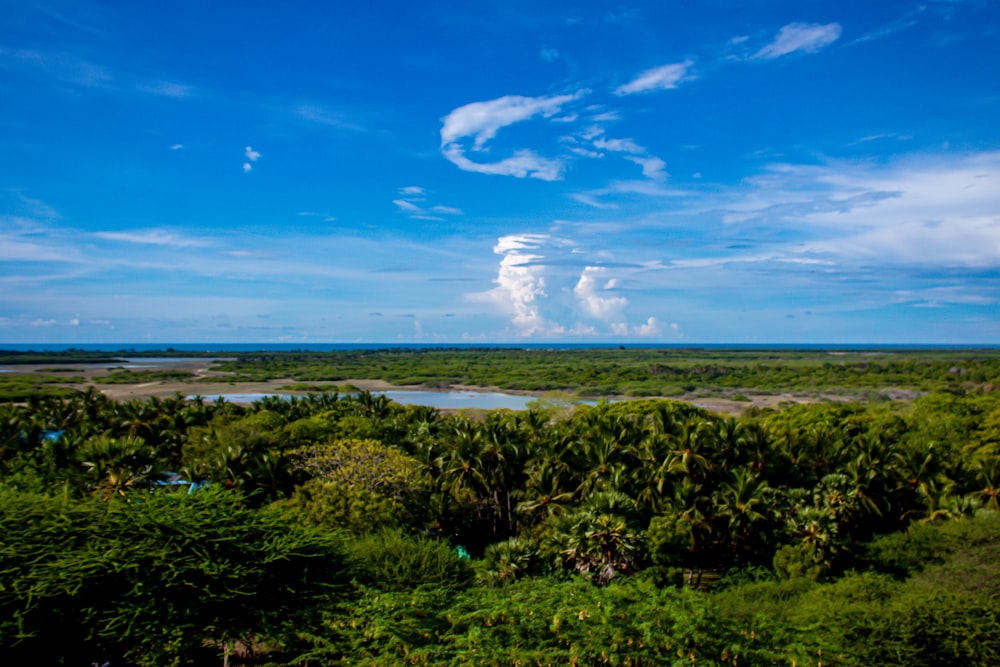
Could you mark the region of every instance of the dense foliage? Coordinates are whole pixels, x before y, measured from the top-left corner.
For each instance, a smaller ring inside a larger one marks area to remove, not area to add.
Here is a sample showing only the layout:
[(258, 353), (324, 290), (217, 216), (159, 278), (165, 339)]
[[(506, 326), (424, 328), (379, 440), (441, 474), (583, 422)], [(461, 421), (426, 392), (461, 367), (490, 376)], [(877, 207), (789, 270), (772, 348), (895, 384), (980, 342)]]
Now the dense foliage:
[(1000, 656), (1000, 394), (971, 390), (927, 394), (912, 401), (801, 406), (737, 418), (721, 417), (689, 404), (651, 400), (488, 414), (479, 419), (417, 406), (402, 407), (380, 396), (322, 394), (291, 400), (267, 399), (248, 406), (176, 398), (115, 402), (94, 391), (0, 406), (0, 650), (17, 664), (217, 664), (225, 653), (230, 664), (731, 665), (993, 665)]
[(343, 381), (354, 378), (375, 378), (401, 385), (473, 385), (537, 391), (562, 390), (589, 396), (627, 395), (634, 396), (675, 396), (697, 390), (705, 392), (762, 391), (869, 391), (875, 395), (894, 388), (929, 390), (1000, 385), (1000, 355), (991, 350), (850, 351), (804, 350), (752, 350), (596, 348), (592, 349), (423, 349), (349, 350), (324, 353), (245, 353), (217, 367), (234, 373), (238, 380), (259, 380), (292, 377), (300, 381)]

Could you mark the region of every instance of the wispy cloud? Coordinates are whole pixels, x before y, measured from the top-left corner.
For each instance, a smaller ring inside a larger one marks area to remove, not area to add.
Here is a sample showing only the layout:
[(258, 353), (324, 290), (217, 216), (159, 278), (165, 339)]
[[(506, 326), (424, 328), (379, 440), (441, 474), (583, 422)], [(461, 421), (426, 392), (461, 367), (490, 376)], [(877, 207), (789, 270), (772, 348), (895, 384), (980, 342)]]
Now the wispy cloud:
[(616, 152), (622, 152), (636, 154), (646, 153), (646, 149), (640, 146), (631, 139), (607, 139), (602, 136), (594, 140), (593, 144), (595, 148)]
[(297, 213), (298, 216), (303, 217), (321, 218), (325, 222), (331, 222), (336, 221), (336, 217), (331, 215), (327, 213), (312, 211), (301, 211)]
[(433, 205), (428, 209), (424, 203), (427, 199), (427, 191), (421, 186), (407, 186), (398, 189), (399, 198), (392, 200), (393, 204), (402, 212), (415, 219), (434, 221), (443, 221), (442, 215), (460, 215), (464, 212), (460, 209), (455, 207), (443, 205)]
[[(617, 204), (605, 200), (610, 196), (623, 196), (638, 195), (648, 197), (657, 197), (680, 196), (690, 194), (684, 190), (669, 188), (661, 182), (662, 178), (652, 178), (662, 175), (665, 179), (665, 173), (657, 162), (653, 162), (648, 166), (644, 166), (644, 172), (648, 172), (650, 180), (623, 180), (613, 181), (605, 187), (595, 189), (582, 193), (570, 194), (571, 198), (595, 208), (616, 208)], [(650, 159), (656, 161), (658, 157)]]
[(631, 81), (618, 87), (614, 92), (620, 96), (676, 88), (680, 82), (691, 80), (695, 78), (689, 71), (692, 65), (692, 61), (684, 61), (686, 62), (664, 65), (644, 71)]
[(131, 73), (87, 60), (69, 52), (26, 49), (15, 49), (0, 47), (0, 68), (44, 76), (52, 81), (77, 87), (108, 92), (130, 92), (177, 99), (191, 97), (195, 92), (194, 88), (183, 83)]
[(850, 44), (857, 44), (882, 39), (904, 31), (916, 25), (919, 22), (917, 16), (925, 10), (924, 7), (920, 7), (915, 10), (907, 13), (902, 16), (867, 33), (850, 42)]
[(357, 132), (367, 131), (365, 127), (352, 120), (349, 115), (341, 111), (331, 109), (315, 104), (298, 104), (291, 109), (294, 116), (313, 124)]
[(840, 37), (843, 28), (837, 23), (821, 24), (791, 23), (782, 27), (773, 41), (762, 48), (754, 54), (753, 58), (768, 60), (774, 59), (797, 52), (814, 53), (819, 51), (833, 43)]
[[(487, 150), (486, 144), (495, 138), (499, 130), (510, 125), (538, 117), (551, 118), (560, 112), (564, 106), (584, 95), (588, 91), (579, 91), (573, 94), (541, 97), (507, 96), (484, 102), (471, 103), (453, 110), (442, 120), (441, 137), (441, 149), (444, 156), (462, 170), (487, 174), (507, 175), (522, 178), (527, 177), (550, 181), (561, 178), (564, 163), (559, 159), (543, 157), (528, 149), (515, 150), (513, 156), (491, 162), (479, 162), (471, 160), (466, 151), (483, 152)], [(472, 139), (472, 145), (467, 147), (467, 139)]]
[(193, 93), (193, 87), (175, 82), (163, 81), (151, 81), (142, 83), (136, 84), (136, 90), (158, 96), (179, 99), (190, 97)]
[(417, 205), (405, 200), (397, 199), (392, 201), (392, 203), (405, 212), (414, 213), (422, 213), (423, 209)]
[(212, 245), (208, 240), (181, 236), (163, 229), (149, 229), (124, 232), (94, 232), (93, 236), (106, 240), (145, 245), (164, 246), (179, 248), (202, 247)]

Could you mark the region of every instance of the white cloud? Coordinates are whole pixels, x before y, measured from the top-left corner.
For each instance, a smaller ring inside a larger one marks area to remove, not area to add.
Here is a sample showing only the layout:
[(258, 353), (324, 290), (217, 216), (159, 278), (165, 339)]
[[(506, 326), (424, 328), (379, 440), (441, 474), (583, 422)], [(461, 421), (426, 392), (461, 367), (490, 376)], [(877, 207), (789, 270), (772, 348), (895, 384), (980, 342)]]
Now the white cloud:
[[(691, 193), (683, 190), (667, 188), (661, 181), (666, 177), (666, 173), (662, 171), (662, 177), (652, 180), (630, 180), (614, 181), (605, 187), (592, 190), (582, 193), (573, 193), (570, 197), (580, 202), (596, 208), (616, 208), (615, 203), (605, 201), (601, 198), (612, 196), (622, 196), (637, 195), (653, 197), (683, 196)], [(651, 163), (650, 167), (643, 169), (656, 176), (656, 163)]]
[(643, 72), (630, 82), (619, 87), (614, 91), (616, 95), (621, 96), (639, 93), (676, 88), (679, 83), (694, 79), (693, 75), (688, 74), (693, 63), (689, 60), (685, 62), (665, 65), (647, 70)]
[(549, 117), (559, 112), (564, 105), (578, 98), (578, 94), (543, 97), (505, 96), (491, 101), (471, 103), (455, 109), (444, 118), (441, 133), (442, 146), (453, 143), (463, 138), (474, 137), (474, 149), (481, 150), (486, 142), (494, 138), (499, 129), (515, 123), (529, 119), (537, 115)]
[(170, 150), (179, 150), (184, 148), (183, 144), (178, 143), (170, 146)]
[(582, 157), (593, 159), (598, 159), (604, 157), (604, 154), (596, 151), (591, 150), (577, 146), (572, 146), (568, 148), (571, 152)]
[(621, 152), (637, 154), (642, 154), (646, 152), (646, 149), (638, 145), (631, 139), (607, 139), (601, 137), (594, 140), (594, 146), (599, 149), (615, 152)]
[(553, 181), (561, 179), (564, 166), (562, 160), (542, 157), (529, 150), (516, 151), (515, 156), (491, 163), (479, 163), (468, 159), (457, 144), (451, 144), (444, 149), (443, 153), (447, 159), (464, 171), (495, 175), (507, 175), (519, 178), (529, 177), (547, 181)]
[(391, 201), (392, 203), (405, 212), (412, 213), (423, 213), (423, 209), (417, 205), (411, 202), (399, 199)]
[(242, 169), (244, 173), (249, 173), (253, 169), (252, 165), (248, 162), (242, 165)]
[(791, 23), (782, 27), (774, 40), (769, 44), (760, 49), (753, 57), (757, 59), (773, 59), (796, 52), (815, 53), (836, 41), (840, 36), (842, 30), (840, 25), (836, 23), (823, 24)]
[(550, 236), (539, 234), (523, 234), (500, 237), (494, 249), (494, 253), (502, 256), (497, 277), (494, 282), (497, 286), (484, 294), (471, 296), (482, 298), (492, 302), (511, 316), (511, 322), (524, 337), (548, 331), (552, 327), (540, 313), (539, 299), (547, 296), (545, 288), (544, 266), (537, 263), (542, 257), (532, 252), (549, 240)]
[(492, 251), (501, 257), (494, 288), (485, 292), (466, 295), (469, 300), (489, 304), (508, 317), (512, 327), (522, 336), (551, 336), (568, 334), (575, 336), (641, 335), (650, 322), (633, 329), (627, 322), (626, 311), (630, 302), (622, 292), (618, 279), (610, 274), (611, 269), (592, 263), (599, 257), (601, 262), (609, 259), (607, 251), (591, 252), (566, 239), (547, 234), (515, 234), (499, 238)]
[(645, 157), (630, 155), (626, 159), (639, 165), (642, 169), (643, 175), (652, 180), (661, 181), (667, 179), (666, 164), (662, 159), (653, 156)]
[[(639, 325), (634, 328), (635, 335), (641, 337), (653, 337), (661, 334), (661, 328), (656, 318), (651, 316), (647, 319), (646, 323)], [(674, 323), (670, 325), (672, 329), (677, 330), (678, 326)]]
[(914, 155), (888, 163), (833, 162), (823, 165), (772, 164), (767, 173), (747, 181), (730, 195), (732, 200), (717, 208), (717, 219), (759, 236), (789, 236), (790, 242), (770, 246), (767, 252), (757, 254), (764, 261), (790, 263), (794, 257), (810, 261), (803, 268), (827, 266), (839, 272), (863, 271), (896, 281), (924, 280), (930, 271), (961, 275), (969, 286), (983, 281), (982, 271), (1000, 269), (1000, 151), (962, 155)]
[(262, 156), (259, 152), (254, 150), (251, 146), (245, 146), (245, 155), (246, 159), (250, 162), (255, 162)]
[(898, 303), (910, 303), (927, 307), (931, 307), (949, 304), (962, 304), (982, 306), (996, 304), (1000, 298), (997, 294), (986, 295), (970, 293), (969, 289), (965, 286), (940, 286), (931, 288), (912, 290), (900, 290), (896, 292)]
[(955, 158), (928, 158), (908, 160), (886, 168), (870, 167), (834, 168), (818, 176), (835, 189), (830, 198), (842, 208), (829, 207), (806, 216), (805, 221), (846, 231), (853, 226), (858, 234), (837, 240), (836, 245), (842, 248), (855, 246), (857, 251), (908, 262), (987, 267), (1000, 267), (1000, 151)]
[(613, 122), (622, 120), (619, 112), (615, 111), (606, 111), (593, 115), (588, 119), (594, 122)]
[(435, 221), (445, 220), (437, 215), (430, 215), (430, 213), (449, 215), (462, 215), (462, 210), (458, 208), (444, 205), (434, 205), (427, 209), (416, 202), (425, 202), (427, 198), (425, 189), (418, 186), (404, 186), (397, 191), (403, 196), (392, 201), (400, 210), (415, 219)]
[(608, 320), (620, 316), (621, 312), (627, 305), (628, 301), (625, 297), (617, 296), (605, 296), (608, 289), (607, 285), (603, 289), (598, 286), (598, 278), (606, 275), (605, 267), (586, 266), (581, 274), (579, 280), (574, 288), (574, 293), (585, 312), (591, 316), (601, 320)]
[(187, 238), (159, 229), (151, 229), (128, 232), (94, 232), (93, 236), (106, 240), (146, 245), (179, 247), (183, 248), (194, 247), (204, 247), (211, 244), (203, 239)]
[(580, 91), (573, 94), (543, 97), (505, 96), (491, 101), (471, 103), (453, 110), (442, 120), (441, 137), (441, 149), (444, 156), (463, 170), (477, 173), (507, 175), (520, 178), (529, 177), (544, 180), (558, 180), (561, 176), (563, 165), (561, 160), (543, 157), (527, 149), (516, 150), (513, 156), (498, 161), (483, 163), (469, 159), (466, 154), (465, 140), (472, 138), (471, 151), (487, 152), (486, 144), (496, 137), (499, 130), (510, 125), (537, 117), (551, 118), (560, 112), (565, 105), (581, 97), (587, 91)]
[(618, 207), (618, 205), (614, 203), (601, 201), (594, 196), (583, 193), (573, 193), (568, 196), (574, 200), (597, 209), (614, 209)]

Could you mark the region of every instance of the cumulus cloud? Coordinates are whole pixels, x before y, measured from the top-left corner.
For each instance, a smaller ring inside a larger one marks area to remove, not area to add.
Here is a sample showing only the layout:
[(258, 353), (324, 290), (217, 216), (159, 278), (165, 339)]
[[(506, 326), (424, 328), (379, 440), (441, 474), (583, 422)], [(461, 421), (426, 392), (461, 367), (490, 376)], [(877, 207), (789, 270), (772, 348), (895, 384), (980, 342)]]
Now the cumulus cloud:
[(676, 88), (680, 82), (691, 80), (695, 77), (688, 73), (693, 63), (689, 60), (685, 62), (665, 65), (644, 71), (631, 81), (618, 87), (614, 92), (619, 96)]
[[(650, 316), (644, 324), (638, 325), (633, 328), (634, 335), (646, 338), (655, 337), (661, 335), (662, 331), (657, 318)], [(670, 326), (676, 331), (677, 327), (676, 322)]]
[(511, 326), (522, 336), (549, 336), (566, 334), (575, 336), (640, 335), (643, 325), (633, 328), (627, 322), (628, 299), (624, 296), (617, 278), (611, 274), (612, 268), (591, 263), (599, 256), (605, 262), (604, 251), (595, 254), (578, 247), (571, 240), (548, 234), (515, 234), (499, 238), (493, 249), (494, 253), (501, 256), (494, 288), (485, 292), (468, 295), (469, 300), (488, 303), (509, 318)]
[(574, 288), (574, 293), (586, 313), (595, 318), (603, 320), (619, 317), (622, 311), (629, 302), (625, 297), (607, 295), (615, 286), (615, 280), (605, 281), (603, 285), (599, 284), (599, 279), (606, 275), (607, 271), (605, 267), (586, 266), (581, 274), (579, 280)]
[(838, 23), (821, 24), (791, 23), (782, 27), (774, 40), (759, 50), (753, 57), (757, 59), (770, 60), (796, 52), (815, 53), (830, 45), (840, 37), (842, 29)]
[(250, 173), (253, 169), (253, 163), (257, 161), (261, 156), (261, 154), (250, 146), (246, 146), (245, 149), (244, 154), (247, 161), (243, 163), (242, 167), (243, 173)]
[[(581, 91), (573, 94), (540, 97), (506, 96), (493, 100), (468, 104), (453, 110), (443, 119), (440, 133), (442, 154), (450, 161), (463, 170), (477, 173), (507, 175), (523, 178), (528, 177), (551, 181), (561, 178), (563, 163), (559, 159), (543, 157), (528, 149), (521, 149), (514, 152), (513, 156), (490, 162), (480, 162), (470, 159), (466, 151), (487, 152), (487, 143), (495, 138), (499, 130), (510, 125), (538, 117), (551, 118), (560, 113), (564, 106), (582, 96), (587, 91)], [(471, 146), (467, 145), (471, 138)]]
[(551, 237), (543, 234), (522, 234), (500, 237), (494, 249), (494, 253), (502, 256), (494, 289), (478, 296), (492, 302), (511, 316), (511, 322), (524, 337), (550, 330), (551, 326), (540, 313), (539, 299), (546, 297), (544, 266), (538, 262), (543, 258), (535, 252)]

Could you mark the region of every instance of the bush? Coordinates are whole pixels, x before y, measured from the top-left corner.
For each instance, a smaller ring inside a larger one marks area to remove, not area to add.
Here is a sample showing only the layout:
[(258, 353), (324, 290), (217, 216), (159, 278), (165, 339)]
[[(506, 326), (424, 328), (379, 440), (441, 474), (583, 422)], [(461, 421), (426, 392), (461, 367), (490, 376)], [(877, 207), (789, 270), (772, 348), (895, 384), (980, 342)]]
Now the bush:
[(221, 652), (222, 643), (239, 640), (250, 646), (266, 638), (276, 647), (292, 645), (298, 633), (315, 624), (316, 610), (332, 607), (344, 595), (352, 574), (335, 540), (309, 529), (273, 509), (247, 510), (240, 495), (214, 490), (188, 496), (160, 493), (132, 496), (133, 502), (72, 502), (26, 494), (0, 493), (0, 583), (0, 646), (6, 664), (71, 664), (112, 661), (144, 666), (199, 664)]
[(448, 590), (463, 588), (471, 582), (474, 573), (467, 560), (461, 559), (455, 550), (444, 543), (436, 542), (427, 538), (408, 536), (399, 531), (387, 530), (350, 540), (346, 545), (347, 552), (357, 571), (359, 581), (364, 585), (387, 591), (400, 591), (414, 589), (422, 585), (429, 585)]

